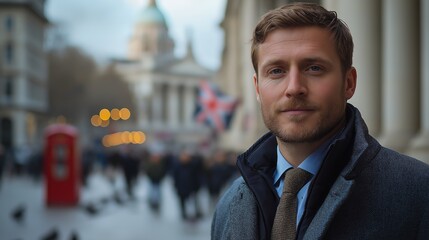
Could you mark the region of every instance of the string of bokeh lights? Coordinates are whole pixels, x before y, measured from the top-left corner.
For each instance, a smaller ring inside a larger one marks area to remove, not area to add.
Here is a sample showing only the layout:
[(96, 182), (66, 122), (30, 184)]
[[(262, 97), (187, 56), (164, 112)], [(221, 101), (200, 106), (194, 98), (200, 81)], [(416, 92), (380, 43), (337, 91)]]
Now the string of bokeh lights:
[(104, 108), (99, 111), (99, 114), (91, 116), (91, 124), (95, 127), (108, 127), (110, 123), (110, 119), (115, 121), (120, 120), (127, 120), (130, 118), (131, 114), (130, 110), (128, 108), (124, 108), (120, 109), (114, 108), (111, 110), (109, 110), (105, 108)]
[[(146, 135), (141, 131), (124, 131), (105, 135), (102, 139), (102, 144), (106, 147), (112, 147), (124, 144), (143, 144), (146, 140)], [(116, 121), (121, 120), (127, 120), (131, 117), (131, 113), (129, 109), (125, 108), (117, 109), (119, 108), (114, 108), (111, 110), (104, 108), (99, 111), (99, 114), (91, 116), (91, 124), (95, 127), (108, 127), (110, 124), (110, 120)]]

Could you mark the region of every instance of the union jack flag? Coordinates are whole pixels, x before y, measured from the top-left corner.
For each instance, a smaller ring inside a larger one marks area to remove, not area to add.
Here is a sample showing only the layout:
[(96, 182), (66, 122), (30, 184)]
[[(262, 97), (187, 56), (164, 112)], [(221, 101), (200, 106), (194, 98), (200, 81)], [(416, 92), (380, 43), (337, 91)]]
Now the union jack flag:
[(232, 119), (235, 109), (238, 104), (238, 100), (221, 92), (218, 88), (206, 81), (201, 81), (200, 83), (197, 104), (194, 115), (197, 122), (204, 123), (217, 130), (217, 132), (221, 132), (229, 128), (230, 123)]

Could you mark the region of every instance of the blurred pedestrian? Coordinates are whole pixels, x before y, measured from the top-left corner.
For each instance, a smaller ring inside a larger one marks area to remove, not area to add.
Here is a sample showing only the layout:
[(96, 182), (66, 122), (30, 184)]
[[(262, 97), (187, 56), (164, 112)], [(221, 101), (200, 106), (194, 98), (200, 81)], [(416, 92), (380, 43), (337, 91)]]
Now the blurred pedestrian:
[(140, 164), (139, 160), (133, 153), (130, 145), (123, 145), (120, 147), (119, 156), (119, 163), (122, 169), (124, 178), (125, 179), (126, 191), (129, 197), (133, 199), (135, 198), (134, 190), (139, 172)]
[(12, 173), (15, 175), (19, 176), (25, 173), (27, 169), (29, 160), (32, 153), (31, 147), (27, 144), (25, 144), (18, 147), (14, 148), (13, 147), (12, 158), (13, 162), (12, 169)]
[(121, 157), (118, 149), (115, 148), (113, 149), (114, 148), (110, 149), (106, 152), (105, 157), (103, 161), (104, 163), (104, 168), (102, 164), (102, 166), (104, 171), (104, 175), (105, 175), (108, 181), (112, 186), (115, 189), (116, 177), (119, 170), (120, 166), (119, 167)]
[(28, 165), (28, 172), (29, 174), (33, 179), (36, 182), (40, 180), (43, 172), (43, 151), (41, 147), (39, 148), (35, 148), (33, 152), (31, 154), (29, 158)]
[(82, 172), (81, 177), (81, 181), (84, 187), (88, 186), (88, 179), (91, 172), (92, 172), (94, 163), (96, 158), (96, 154), (94, 150), (91, 146), (86, 146), (83, 150), (82, 154), (82, 158), (81, 162), (82, 162), (81, 166)]
[(146, 160), (144, 160), (143, 168), (148, 178), (149, 182), (149, 192), (148, 197), (149, 205), (154, 211), (159, 211), (161, 203), (162, 198), (161, 191), (161, 183), (165, 177), (167, 173), (168, 169), (168, 160), (166, 155), (161, 151), (152, 151), (149, 155)]
[[(180, 203), (181, 216), (185, 220), (190, 220), (202, 218), (202, 214), (199, 202), (198, 195), (198, 191), (201, 185), (202, 163), (199, 157), (192, 156), (189, 151), (185, 150), (180, 153), (178, 157), (179, 158), (174, 161), (174, 165), (172, 170), (175, 189), (179, 199)], [(191, 216), (189, 211), (191, 211), (194, 210), (194, 216)], [(193, 209), (189, 209), (188, 206), (192, 206)]]
[(211, 207), (214, 207), (222, 190), (229, 181), (235, 170), (235, 166), (231, 165), (228, 160), (228, 156), (226, 152), (221, 149), (217, 149), (212, 158), (208, 161), (207, 166), (207, 185), (210, 197)]

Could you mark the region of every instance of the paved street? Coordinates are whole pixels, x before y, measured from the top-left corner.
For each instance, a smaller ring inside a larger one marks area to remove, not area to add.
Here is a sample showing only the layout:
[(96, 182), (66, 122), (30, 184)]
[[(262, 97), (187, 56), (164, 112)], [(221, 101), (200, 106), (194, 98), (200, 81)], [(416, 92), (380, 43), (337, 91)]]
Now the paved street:
[[(136, 188), (136, 200), (129, 200), (124, 194), (121, 201), (115, 201), (111, 197), (116, 190), (123, 188), (122, 176), (118, 176), (114, 185), (110, 184), (101, 174), (93, 174), (90, 178), (88, 187), (82, 189), (79, 207), (45, 207), (43, 181), (35, 182), (27, 177), (3, 177), (0, 190), (0, 240), (35, 240), (42, 239), (47, 235), (56, 231), (58, 237), (51, 239), (66, 240), (73, 239), (72, 235), (76, 234), (74, 239), (85, 240), (130, 240), (151, 239), (199, 240), (210, 239), (210, 231), (211, 213), (209, 209), (208, 196), (204, 191), (199, 195), (205, 215), (201, 221), (183, 222), (180, 216), (179, 205), (170, 178), (165, 179), (162, 188), (163, 199), (161, 211), (158, 215), (150, 210), (146, 201), (147, 197), (148, 184), (147, 179), (141, 177)], [(24, 208), (22, 220), (18, 221), (11, 216), (13, 211), (20, 206)], [(94, 204), (95, 208), (83, 208), (90, 203)]]

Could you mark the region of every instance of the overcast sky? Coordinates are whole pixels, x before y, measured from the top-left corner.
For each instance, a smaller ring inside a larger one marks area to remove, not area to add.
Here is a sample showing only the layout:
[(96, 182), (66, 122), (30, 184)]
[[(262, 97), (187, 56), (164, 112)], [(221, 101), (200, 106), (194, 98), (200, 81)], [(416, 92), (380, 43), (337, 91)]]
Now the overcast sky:
[[(47, 0), (46, 15), (50, 21), (61, 26), (69, 43), (82, 48), (90, 55), (101, 61), (111, 58), (125, 58), (127, 50), (127, 44), (139, 15), (147, 5), (148, 0)], [(169, 32), (175, 41), (176, 47), (176, 54), (179, 58), (185, 54), (186, 44), (190, 35), (197, 61), (204, 66), (216, 70), (220, 65), (220, 59), (223, 46), (223, 33), (220, 24), (224, 16), (226, 0), (157, 0), (158, 7), (164, 14), (169, 28)]]

